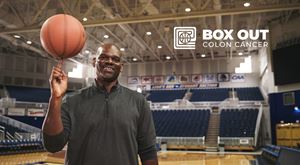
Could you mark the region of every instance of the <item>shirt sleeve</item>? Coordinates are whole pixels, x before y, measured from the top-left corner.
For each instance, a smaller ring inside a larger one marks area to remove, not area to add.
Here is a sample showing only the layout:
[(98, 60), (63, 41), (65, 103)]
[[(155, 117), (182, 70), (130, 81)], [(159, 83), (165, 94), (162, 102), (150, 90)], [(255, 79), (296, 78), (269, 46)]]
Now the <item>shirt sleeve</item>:
[(69, 109), (66, 97), (64, 97), (61, 107), (61, 116), (63, 127), (63, 131), (60, 133), (56, 135), (48, 135), (45, 133), (43, 133), (43, 143), (46, 150), (53, 153), (62, 150), (63, 148), (66, 144), (69, 138), (70, 133), (71, 129), (71, 120), (69, 112), (70, 112)]
[(154, 125), (151, 111), (149, 106), (146, 100), (144, 98), (142, 105), (142, 112), (140, 116), (138, 128), (138, 135), (137, 139), (138, 143), (138, 153), (142, 161), (149, 160), (157, 159), (157, 152), (155, 144), (156, 142), (156, 136), (155, 129)]

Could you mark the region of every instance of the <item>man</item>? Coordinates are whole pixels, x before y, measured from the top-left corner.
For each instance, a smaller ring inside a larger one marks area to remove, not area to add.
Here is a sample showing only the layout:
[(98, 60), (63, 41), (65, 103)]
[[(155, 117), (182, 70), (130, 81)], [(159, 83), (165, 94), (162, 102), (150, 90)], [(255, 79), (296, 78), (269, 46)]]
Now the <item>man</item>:
[(91, 86), (80, 90), (71, 95), (65, 95), (67, 88), (67, 76), (61, 69), (61, 65), (54, 67), (50, 78), (51, 94), (48, 111), (44, 121), (43, 128), (44, 145), (47, 150), (51, 152), (55, 152), (59, 151), (68, 143), (67, 153), (65, 159), (65, 164), (75, 165), (138, 165), (138, 160), (137, 155), (139, 154), (143, 165), (158, 165), (155, 143), (155, 131), (151, 112), (148, 104), (143, 96), (120, 85), (117, 80), (119, 74), (122, 70), (123, 66), (121, 62), (121, 54), (117, 47), (111, 44), (105, 44), (99, 50), (99, 55), (95, 63), (96, 75), (95, 83)]

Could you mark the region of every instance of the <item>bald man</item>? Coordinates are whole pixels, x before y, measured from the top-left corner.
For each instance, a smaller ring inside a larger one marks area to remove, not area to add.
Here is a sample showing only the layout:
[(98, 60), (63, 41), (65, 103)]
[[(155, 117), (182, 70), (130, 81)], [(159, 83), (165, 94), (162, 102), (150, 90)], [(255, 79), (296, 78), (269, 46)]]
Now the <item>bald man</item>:
[(51, 95), (47, 114), (45, 118), (42, 130), (44, 144), (46, 149), (51, 152), (55, 152), (59, 151), (67, 144), (68, 146), (64, 164), (74, 165), (138, 165), (138, 154), (140, 157), (143, 165), (158, 165), (157, 154), (155, 146), (155, 130), (151, 112), (148, 103), (142, 95), (134, 91), (128, 89), (122, 86), (118, 82), (118, 77), (123, 68), (123, 64), (121, 60), (121, 54), (117, 47), (112, 44), (105, 44), (98, 49), (98, 56), (95, 63), (96, 73), (96, 78), (93, 85), (82, 89), (71, 94), (65, 95), (67, 88), (68, 77), (62, 70), (60, 64), (53, 68), (49, 81), (50, 81)]

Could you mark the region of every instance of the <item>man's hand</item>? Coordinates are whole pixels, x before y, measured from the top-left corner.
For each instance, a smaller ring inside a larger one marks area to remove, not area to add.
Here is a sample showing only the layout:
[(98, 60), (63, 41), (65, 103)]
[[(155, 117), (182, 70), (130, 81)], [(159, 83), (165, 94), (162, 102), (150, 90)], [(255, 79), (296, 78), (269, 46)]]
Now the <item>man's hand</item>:
[(60, 62), (57, 66), (53, 67), (51, 75), (49, 81), (50, 82), (51, 96), (55, 98), (61, 98), (63, 97), (67, 90), (67, 86), (68, 78), (64, 71), (62, 71), (61, 66), (62, 65)]

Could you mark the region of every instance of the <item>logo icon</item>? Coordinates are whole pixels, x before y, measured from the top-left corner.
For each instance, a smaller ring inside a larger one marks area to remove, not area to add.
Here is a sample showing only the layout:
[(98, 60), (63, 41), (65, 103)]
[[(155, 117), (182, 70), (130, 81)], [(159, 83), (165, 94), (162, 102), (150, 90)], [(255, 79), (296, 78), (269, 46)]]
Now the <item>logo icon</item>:
[(196, 27), (174, 27), (174, 49), (195, 49), (196, 37)]

